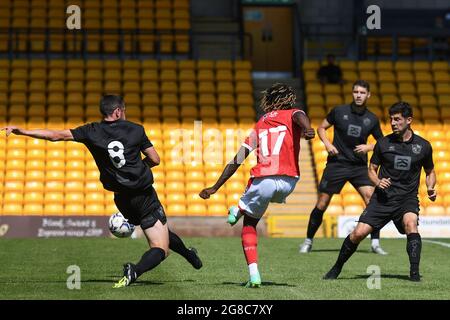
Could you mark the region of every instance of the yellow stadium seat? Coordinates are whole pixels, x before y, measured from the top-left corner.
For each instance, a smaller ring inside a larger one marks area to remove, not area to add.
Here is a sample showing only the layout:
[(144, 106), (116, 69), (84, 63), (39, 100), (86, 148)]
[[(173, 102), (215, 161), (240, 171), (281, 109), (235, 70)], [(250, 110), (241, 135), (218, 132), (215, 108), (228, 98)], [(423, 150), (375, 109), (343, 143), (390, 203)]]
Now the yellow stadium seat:
[(59, 203), (46, 203), (44, 204), (43, 213), (45, 215), (63, 215), (64, 213), (64, 208), (63, 204)]
[(105, 198), (103, 192), (90, 192), (85, 195), (84, 202), (86, 204), (96, 204), (100, 205), (104, 203)]
[(186, 213), (189, 215), (198, 216), (203, 216), (207, 215), (207, 208), (205, 204), (188, 204)]
[(187, 209), (186, 210), (186, 205), (182, 204), (167, 204), (165, 212), (166, 210), (167, 215), (172, 216), (182, 216), (186, 215)]
[(24, 170), (7, 170), (5, 174), (5, 180), (13, 182), (15, 181), (22, 182), (24, 181), (25, 175)]
[(23, 214), (26, 215), (43, 215), (44, 213), (44, 209), (42, 204), (32, 203), (28, 203), (24, 205), (23, 210)]
[(105, 206), (102, 204), (95, 204), (91, 203), (85, 205), (85, 215), (105, 215), (106, 211), (105, 210)]
[(438, 120), (441, 118), (440, 115), (439, 111), (436, 107), (432, 107), (426, 106), (424, 107), (422, 107), (422, 112), (423, 118), (425, 121), (426, 122), (428, 120)]
[(436, 107), (437, 105), (437, 101), (434, 95), (420, 95), (419, 98), (419, 104), (422, 108), (427, 107)]
[(305, 60), (302, 66), (303, 70), (314, 70), (314, 71), (319, 69), (320, 67), (320, 65), (319, 61)]
[(450, 95), (450, 87), (449, 82), (450, 80), (448, 80), (444, 83), (436, 83), (436, 86), (435, 91), (437, 95)]
[(222, 216), (227, 213), (228, 210), (227, 205), (223, 204), (208, 204), (207, 213), (208, 215), (213, 216)]
[(450, 77), (447, 71), (435, 71), (433, 74), (434, 81), (437, 83), (447, 83), (450, 81)]
[(381, 99), (381, 102), (384, 109), (388, 109), (390, 107), (395, 103), (399, 101), (397, 95), (392, 95), (386, 94), (388, 95), (383, 95)]
[(64, 203), (65, 205), (76, 204), (84, 204), (85, 196), (83, 192), (66, 192), (64, 196)]
[(380, 92), (383, 92), (383, 94), (391, 94), (396, 95), (397, 93), (397, 88), (395, 83), (389, 82), (385, 82), (381, 83), (379, 88)]
[(446, 215), (446, 209), (444, 206), (434, 205), (430, 205), (425, 208), (426, 215), (433, 216), (431, 215), (439, 216)]
[(164, 193), (167, 195), (171, 193), (172, 192), (184, 192), (185, 188), (185, 184), (184, 182), (176, 181), (173, 181), (165, 183)]
[(438, 98), (438, 104), (442, 109), (446, 108), (449, 109), (450, 107), (450, 94), (448, 95), (439, 95)]
[(364, 207), (360, 205), (349, 205), (344, 207), (344, 214), (347, 215), (354, 215), (358, 216), (361, 215), (364, 209)]
[(44, 196), (43, 192), (26, 192), (24, 195), (24, 203), (32, 203), (43, 204), (44, 202)]
[[(28, 149), (26, 153), (26, 158), (29, 160), (45, 160), (46, 156), (46, 151), (43, 149)], [(25, 159), (25, 151), (23, 150), (22, 149), (23, 157), (21, 158)], [(14, 151), (17, 153), (19, 150)]]
[(343, 104), (344, 101), (343, 100), (341, 95), (334, 94), (330, 94), (325, 97), (325, 103), (327, 107), (333, 107), (338, 105)]
[(412, 69), (412, 63), (409, 61), (396, 61), (394, 64), (394, 68), (397, 73), (399, 72), (406, 71), (411, 71)]
[(75, 215), (83, 215), (85, 210), (84, 209), (84, 205), (81, 203), (72, 203), (68, 205), (65, 205), (64, 208), (64, 215), (68, 216)]
[(166, 182), (173, 181), (183, 181), (184, 179), (184, 171), (180, 170), (174, 171), (176, 170), (168, 170), (165, 176), (165, 180)]
[(448, 61), (434, 61), (431, 63), (431, 67), (432, 71), (448, 71), (449, 69), (449, 65)]
[(3, 202), (3, 207), (2, 212), (3, 210), (3, 215), (22, 215), (23, 209), (23, 208), (22, 204), (12, 203), (7, 203)]
[(414, 84), (411, 82), (400, 82), (398, 86), (398, 91), (401, 95), (405, 94), (409, 94), (414, 95), (416, 90)]
[(378, 80), (380, 83), (387, 82), (395, 82), (396, 80), (396, 78), (393, 72), (385, 71), (382, 71), (378, 72)]
[(23, 203), (23, 193), (21, 192), (8, 192), (4, 194), (3, 199), (4, 203), (13, 204), (18, 204), (22, 205)]

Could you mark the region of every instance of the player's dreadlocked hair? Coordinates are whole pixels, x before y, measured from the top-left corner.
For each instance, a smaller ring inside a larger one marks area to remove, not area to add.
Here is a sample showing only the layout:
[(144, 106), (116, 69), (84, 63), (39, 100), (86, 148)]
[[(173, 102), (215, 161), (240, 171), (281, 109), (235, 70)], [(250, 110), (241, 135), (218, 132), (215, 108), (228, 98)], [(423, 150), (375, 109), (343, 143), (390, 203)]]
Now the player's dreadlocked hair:
[(296, 101), (296, 95), (293, 89), (289, 86), (285, 84), (280, 83), (276, 83), (266, 90), (262, 92), (263, 96), (261, 100), (261, 109), (266, 113), (276, 110), (287, 109), (292, 109)]

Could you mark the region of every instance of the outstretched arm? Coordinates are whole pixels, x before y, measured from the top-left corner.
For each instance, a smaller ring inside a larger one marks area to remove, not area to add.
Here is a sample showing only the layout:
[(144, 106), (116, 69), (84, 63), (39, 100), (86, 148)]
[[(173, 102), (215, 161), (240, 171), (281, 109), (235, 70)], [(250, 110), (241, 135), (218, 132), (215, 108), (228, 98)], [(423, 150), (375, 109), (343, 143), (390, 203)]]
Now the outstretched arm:
[(225, 182), (234, 174), (250, 153), (249, 149), (243, 146), (242, 145), (240, 149), (235, 156), (232, 161), (227, 164), (217, 182), (212, 187), (203, 189), (200, 193), (199, 196), (204, 199), (208, 199), (212, 194), (216, 193)]
[(44, 129), (40, 130), (27, 130), (19, 128), (15, 126), (8, 126), (0, 129), (0, 131), (6, 130), (6, 136), (8, 136), (12, 133), (16, 135), (22, 135), (34, 138), (47, 140), (50, 141), (73, 141), (74, 139), (72, 134), (70, 130), (50, 130)]

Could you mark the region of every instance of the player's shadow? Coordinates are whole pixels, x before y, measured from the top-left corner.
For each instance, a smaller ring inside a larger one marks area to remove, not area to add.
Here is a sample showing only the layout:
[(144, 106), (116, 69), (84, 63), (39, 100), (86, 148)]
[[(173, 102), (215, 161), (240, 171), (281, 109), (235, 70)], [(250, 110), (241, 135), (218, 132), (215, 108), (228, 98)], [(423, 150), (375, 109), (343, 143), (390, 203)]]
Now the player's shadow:
[[(81, 280), (81, 283), (108, 283), (112, 285), (117, 281), (106, 279), (88, 279), (86, 280)], [(161, 282), (145, 280), (137, 280), (133, 285), (133, 286), (146, 285), (162, 285), (165, 283)]]
[[(394, 279), (405, 280), (410, 281), (410, 280), (409, 276), (405, 275), (389, 274), (381, 274), (380, 276), (381, 278), (390, 279)], [(372, 277), (372, 275), (369, 275), (365, 274), (363, 275), (359, 275), (352, 277), (340, 278), (343, 279), (367, 279), (370, 277)]]
[[(264, 282), (264, 280), (261, 284), (261, 286), (271, 286), (290, 287), (295, 287), (297, 286), (285, 283), (283, 283), (269, 282), (271, 281)], [(242, 283), (243, 282), (223, 282), (218, 285), (230, 285), (244, 287), (246, 284), (246, 282)]]
[[(340, 249), (314, 249), (312, 252), (312, 253), (317, 252), (340, 252)], [(369, 250), (366, 250), (363, 249), (355, 251), (358, 253), (362, 253), (364, 254), (369, 253), (373, 253)]]
[(341, 250), (339, 249), (314, 249), (313, 252), (338, 252)]

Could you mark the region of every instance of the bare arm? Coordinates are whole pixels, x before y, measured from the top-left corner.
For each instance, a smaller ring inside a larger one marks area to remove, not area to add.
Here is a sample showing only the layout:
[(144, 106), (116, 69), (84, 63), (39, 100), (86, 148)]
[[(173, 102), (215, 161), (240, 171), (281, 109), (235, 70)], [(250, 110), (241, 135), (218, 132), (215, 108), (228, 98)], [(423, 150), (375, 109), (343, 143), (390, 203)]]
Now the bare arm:
[(243, 146), (242, 145), (238, 152), (233, 159), (233, 160), (228, 163), (224, 169), (221, 175), (218, 179), (216, 183), (211, 187), (203, 189), (200, 193), (200, 197), (204, 199), (208, 199), (211, 195), (218, 191), (223, 184), (234, 174), (250, 153), (249, 149)]
[(59, 141), (73, 141), (74, 139), (72, 134), (70, 130), (49, 130), (45, 129), (33, 130), (27, 130), (23, 129), (13, 126), (9, 126), (0, 129), (1, 130), (6, 130), (6, 136), (8, 136), (12, 133), (16, 135), (22, 135), (34, 138), (47, 140), (52, 142)]
[(293, 114), (293, 121), (299, 126), (304, 129), (303, 134), (306, 140), (309, 140), (314, 138), (315, 136), (315, 132), (313, 128), (311, 128), (310, 120), (308, 116), (303, 112), (302, 111), (298, 111)]
[(353, 151), (359, 154), (367, 154), (369, 152), (374, 150), (374, 144), (360, 144), (362, 145), (357, 145)]
[(143, 153), (146, 157), (143, 159), (144, 163), (150, 167), (151, 168), (160, 164), (160, 158), (154, 147), (153, 146), (144, 150)]
[(339, 153), (336, 147), (331, 143), (326, 135), (326, 130), (330, 128), (332, 125), (326, 120), (328, 119), (324, 119), (323, 122), (319, 126), (317, 130), (319, 137), (323, 143), (327, 151), (330, 155), (336, 155)]
[(379, 165), (378, 165), (371, 163), (370, 163), (368, 171), (368, 174), (369, 178), (375, 186), (381, 189), (385, 189), (389, 187), (391, 185), (390, 178), (385, 178), (379, 179), (378, 176), (378, 171)]
[(435, 201), (437, 194), (435, 189), (436, 181), (436, 174), (434, 169), (430, 169), (432, 170), (425, 170), (426, 176), (426, 180), (427, 190), (428, 196), (431, 201)]

